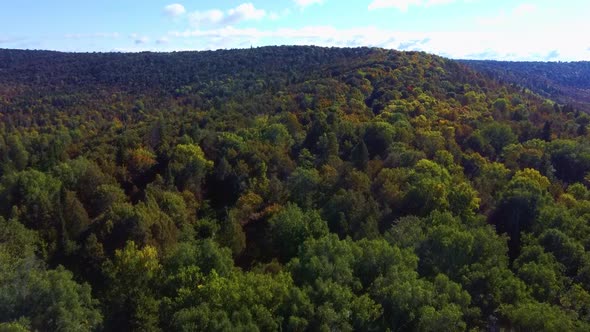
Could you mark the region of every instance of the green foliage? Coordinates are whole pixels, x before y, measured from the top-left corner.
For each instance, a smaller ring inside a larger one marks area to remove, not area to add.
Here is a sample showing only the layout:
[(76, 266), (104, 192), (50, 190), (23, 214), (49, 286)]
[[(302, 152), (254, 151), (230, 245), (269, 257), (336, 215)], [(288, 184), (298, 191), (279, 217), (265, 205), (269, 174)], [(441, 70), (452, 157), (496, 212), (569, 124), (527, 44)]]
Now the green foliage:
[(363, 141), (368, 149), (371, 156), (379, 155), (383, 156), (389, 146), (393, 141), (395, 130), (393, 126), (388, 123), (384, 122), (372, 122), (367, 125), (363, 138)]
[(585, 144), (570, 140), (556, 140), (550, 143), (549, 149), (551, 157), (551, 161), (555, 169), (556, 176), (566, 182), (570, 183), (583, 181), (585, 176), (590, 170), (590, 148)]
[(590, 117), (569, 104), (561, 105), (515, 85), (505, 85), (450, 60), (419, 52), (400, 52), (371, 48), (272, 47), (231, 51), (123, 54), (70, 54), (36, 51), (0, 50), (0, 90), (6, 93), (0, 104), (0, 330), (260, 331), (503, 330), (587, 330), (590, 323), (590, 154), (587, 130)]
[(41, 236), (46, 243), (49, 253), (52, 254), (57, 250), (58, 242), (64, 239), (63, 228), (60, 212), (60, 200), (61, 182), (50, 175), (34, 170), (27, 170), (20, 172), (11, 174), (3, 178), (0, 187), (0, 198), (3, 215), (8, 216), (17, 212), (20, 221), (27, 227), (33, 229), (38, 230)]
[(355, 167), (356, 167), (361, 170), (366, 170), (369, 159), (369, 152), (366, 143), (362, 140), (357, 144), (352, 151), (352, 159), (354, 162)]
[(482, 131), (482, 135), (488, 144), (492, 146), (497, 154), (498, 154), (508, 145), (516, 142), (516, 136), (508, 125), (505, 125), (495, 122), (491, 124), (484, 127)]
[(549, 109), (558, 112), (563, 111), (571, 112), (572, 107), (571, 103), (587, 108), (589, 101), (585, 93), (590, 87), (590, 81), (588, 78), (590, 67), (587, 62), (506, 62), (471, 60), (460, 60), (476, 70), (481, 71), (499, 80), (528, 88), (543, 96), (548, 96), (566, 105), (561, 109), (556, 102), (554, 107)]
[(536, 245), (532, 245), (524, 247), (521, 254), (514, 264), (516, 268), (519, 278), (523, 280), (532, 291), (533, 295), (537, 300), (545, 302), (551, 302), (557, 300), (560, 290), (564, 288), (564, 266), (557, 261), (554, 256), (549, 253), (544, 252), (543, 247)]
[(134, 242), (128, 241), (124, 249), (115, 251), (114, 260), (106, 263), (104, 269), (110, 285), (103, 304), (105, 310), (108, 314), (108, 318), (105, 322), (106, 329), (121, 329), (139, 331), (153, 331), (158, 330), (158, 313), (159, 301), (155, 296), (154, 291), (162, 269), (158, 257), (157, 250), (149, 245), (140, 250)]
[(540, 210), (550, 199), (549, 194), (547, 191), (550, 183), (548, 179), (540, 174), (537, 170), (531, 169), (525, 169), (525, 170), (517, 172), (508, 184), (501, 198), (492, 220), (494, 221), (499, 232), (508, 234), (510, 238), (509, 244), (511, 252), (511, 256), (514, 257), (519, 252), (521, 233), (530, 230), (539, 214)]
[(238, 330), (251, 330), (274, 331), (282, 327), (289, 330), (307, 327), (306, 316), (310, 307), (308, 300), (300, 293), (293, 290), (293, 282), (289, 275), (284, 273), (274, 275), (238, 272), (227, 277), (223, 277), (214, 272), (207, 276), (194, 280), (197, 284), (188, 284), (178, 290), (176, 296), (168, 300), (170, 316), (165, 325), (172, 329), (183, 331), (200, 330), (215, 331)]
[[(97, 220), (95, 227), (99, 230), (98, 234), (102, 240), (115, 245), (107, 247), (110, 251), (118, 245), (121, 245), (128, 240), (136, 241), (139, 245), (144, 245), (149, 244), (160, 248), (164, 248), (174, 243), (178, 236), (179, 231), (170, 216), (161, 210), (154, 198), (148, 197), (147, 202), (142, 202), (134, 206), (126, 203), (118, 203), (113, 206)], [(123, 243), (119, 242), (123, 239)]]
[[(451, 187), (451, 177), (447, 170), (441, 166), (429, 160), (423, 159), (411, 170), (408, 179), (408, 188), (405, 195), (403, 205), (407, 213), (421, 216), (426, 215), (435, 210), (444, 210), (449, 208), (449, 202), (448, 197)], [(470, 204), (467, 204), (468, 209)]]
[(180, 190), (189, 189), (198, 191), (201, 185), (201, 182), (207, 173), (213, 166), (213, 162), (206, 159), (202, 150), (198, 145), (192, 144), (179, 144), (173, 149), (171, 159), (169, 165), (170, 171), (176, 185)]
[(295, 256), (300, 245), (308, 238), (320, 238), (328, 233), (328, 228), (326, 222), (322, 220), (319, 214), (313, 211), (303, 212), (300, 208), (295, 205), (287, 205), (284, 209), (272, 216), (269, 220), (272, 240), (274, 246), (279, 253), (279, 257), (287, 260)]
[(292, 201), (296, 203), (300, 206), (307, 209), (313, 208), (319, 198), (319, 193), (318, 192), (321, 180), (319, 172), (313, 168), (309, 169), (301, 168), (297, 168), (291, 175), (288, 181), (288, 187)]
[(35, 256), (36, 236), (35, 232), (27, 229), (15, 220), (6, 221), (0, 217), (0, 318), (3, 330), (21, 331), (31, 328), (35, 330), (86, 331), (92, 331), (101, 324), (102, 316), (97, 307), (98, 303), (91, 295), (91, 290), (89, 284), (80, 284), (75, 281), (71, 272), (60, 266), (52, 270), (45, 269), (41, 261)]
[(348, 235), (357, 238), (367, 237), (371, 238), (377, 236), (378, 232), (378, 228), (379, 212), (377, 203), (372, 197), (357, 191), (341, 189), (332, 196), (322, 210), (324, 218), (326, 219), (331, 230), (343, 237)]
[(501, 308), (501, 311), (511, 323), (514, 328), (525, 330), (561, 331), (565, 330), (574, 331), (585, 331), (590, 327), (587, 322), (578, 321), (575, 316), (561, 310), (557, 307), (546, 303), (529, 302), (516, 306), (506, 306)]
[(29, 157), (29, 153), (25, 148), (19, 136), (15, 135), (10, 135), (7, 140), (6, 143), (9, 148), (7, 152), (8, 152), (8, 158), (12, 161), (12, 165), (15, 170), (20, 171), (24, 170), (27, 165)]
[(207, 240), (201, 240), (195, 243), (191, 242), (182, 242), (172, 249), (166, 258), (164, 267), (171, 275), (184, 269), (188, 269), (193, 266), (198, 267), (199, 271), (205, 274), (209, 274), (214, 271), (221, 276), (230, 276), (234, 267), (231, 253), (228, 248), (220, 248), (218, 244), (208, 238)]

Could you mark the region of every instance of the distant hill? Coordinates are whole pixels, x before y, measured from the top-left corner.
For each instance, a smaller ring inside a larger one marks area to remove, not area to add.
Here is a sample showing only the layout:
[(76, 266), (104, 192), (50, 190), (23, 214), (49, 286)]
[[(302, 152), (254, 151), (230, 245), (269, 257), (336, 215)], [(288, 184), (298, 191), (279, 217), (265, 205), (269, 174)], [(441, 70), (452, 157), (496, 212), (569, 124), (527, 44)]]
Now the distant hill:
[(590, 62), (519, 62), (497, 61), (473, 60), (459, 60), (459, 62), (466, 64), (472, 68), (502, 82), (519, 85), (528, 88), (537, 93), (547, 98), (553, 99), (563, 104), (570, 104), (590, 112)]
[(68, 53), (45, 51), (0, 50), (0, 85), (8, 86), (33, 87), (37, 90), (49, 91), (88, 92), (98, 88), (127, 93), (170, 92), (190, 85), (194, 87), (231, 80), (240, 82), (260, 79), (263, 73), (267, 84), (283, 84), (287, 78), (292, 81), (318, 74), (315, 70), (329, 60), (336, 64), (348, 58), (363, 57), (370, 53), (371, 49), (340, 50), (326, 54), (326, 50), (319, 48), (311, 48), (305, 52), (298, 48), (282, 47), (284, 48), (263, 48), (252, 50), (158, 53), (145, 52), (139, 53)]

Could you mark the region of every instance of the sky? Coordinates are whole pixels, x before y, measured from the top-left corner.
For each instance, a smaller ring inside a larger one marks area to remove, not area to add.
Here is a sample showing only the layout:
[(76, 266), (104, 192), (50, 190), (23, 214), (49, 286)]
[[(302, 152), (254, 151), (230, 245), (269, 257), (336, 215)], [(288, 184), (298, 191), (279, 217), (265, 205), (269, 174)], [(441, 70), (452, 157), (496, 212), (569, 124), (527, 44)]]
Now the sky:
[(390, 49), (423, 51), (455, 59), (481, 59), (543, 61), (569, 61), (590, 60), (590, 1), (584, 0), (244, 0), (237, 1), (167, 0), (0, 0), (0, 48), (39, 49), (75, 52), (119, 52), (205, 50), (245, 48), (273, 45), (309, 45), (347, 47), (371, 46)]

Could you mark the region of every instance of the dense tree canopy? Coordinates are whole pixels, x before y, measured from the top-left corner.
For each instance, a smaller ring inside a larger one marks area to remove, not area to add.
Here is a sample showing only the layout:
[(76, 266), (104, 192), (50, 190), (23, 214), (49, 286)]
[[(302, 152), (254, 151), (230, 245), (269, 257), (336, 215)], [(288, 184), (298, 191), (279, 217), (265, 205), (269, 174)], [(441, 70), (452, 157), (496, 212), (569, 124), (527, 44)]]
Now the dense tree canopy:
[(119, 331), (333, 331), (590, 330), (590, 141), (586, 128), (590, 121), (588, 115), (512, 85), (504, 85), (451, 60), (416, 52), (400, 52), (371, 48), (270, 47), (212, 52), (69, 54), (53, 52), (0, 50), (0, 330)]

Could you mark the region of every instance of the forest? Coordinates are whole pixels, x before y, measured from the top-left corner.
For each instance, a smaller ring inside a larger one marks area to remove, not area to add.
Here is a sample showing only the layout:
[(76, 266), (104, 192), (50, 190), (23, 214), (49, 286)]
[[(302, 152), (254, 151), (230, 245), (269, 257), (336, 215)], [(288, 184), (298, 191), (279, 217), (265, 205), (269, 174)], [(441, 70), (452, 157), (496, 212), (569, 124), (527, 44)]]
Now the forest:
[(64, 53), (44, 51), (0, 50), (0, 331), (500, 331), (590, 331), (590, 116), (576, 106), (473, 69), (468, 64), (420, 52), (402, 52), (373, 48), (281, 47), (217, 51), (160, 53)]
[(493, 78), (509, 84), (515, 84), (532, 90), (547, 98), (551, 99), (564, 104), (572, 104), (587, 112), (590, 111), (590, 62), (586, 61), (566, 62), (533, 62), (473, 60), (461, 60), (461, 62)]

